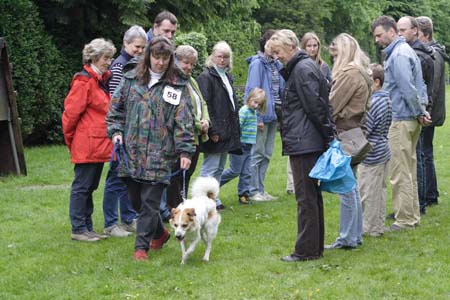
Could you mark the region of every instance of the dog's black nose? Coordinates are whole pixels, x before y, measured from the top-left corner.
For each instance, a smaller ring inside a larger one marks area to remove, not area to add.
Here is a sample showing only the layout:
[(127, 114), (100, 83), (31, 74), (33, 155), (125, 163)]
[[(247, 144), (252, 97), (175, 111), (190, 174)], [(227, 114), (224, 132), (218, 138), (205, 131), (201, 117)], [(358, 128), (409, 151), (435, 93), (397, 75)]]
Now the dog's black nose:
[(176, 235), (176, 239), (179, 241), (182, 241), (184, 237), (185, 236), (180, 235)]

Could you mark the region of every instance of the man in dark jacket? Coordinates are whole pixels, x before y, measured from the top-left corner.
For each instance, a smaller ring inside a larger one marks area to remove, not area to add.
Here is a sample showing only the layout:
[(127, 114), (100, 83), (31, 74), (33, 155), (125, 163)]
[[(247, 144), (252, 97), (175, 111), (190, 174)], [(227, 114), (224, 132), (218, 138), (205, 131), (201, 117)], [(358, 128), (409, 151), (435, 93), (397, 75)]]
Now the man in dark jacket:
[(426, 190), (424, 195), (425, 205), (427, 206), (439, 203), (438, 202), (439, 193), (437, 187), (437, 182), (434, 164), (433, 151), (433, 139), (435, 126), (441, 126), (444, 124), (446, 115), (445, 100), (445, 60), (449, 61), (449, 57), (445, 54), (445, 47), (437, 43), (433, 38), (433, 25), (431, 19), (425, 16), (415, 18), (418, 23), (418, 36), (420, 41), (434, 50), (434, 71), (432, 95), (433, 103), (431, 111), (432, 125), (422, 129), (426, 132), (425, 137), (427, 141), (426, 145), (423, 149), (423, 153), (425, 161), (425, 178), (427, 178)]
[[(400, 18), (397, 24), (399, 35), (404, 37), (407, 43), (413, 48), (420, 60), (421, 64), (423, 79), (427, 87), (426, 91), (428, 103), (427, 104), (427, 111), (431, 113), (433, 102), (432, 94), (433, 88), (434, 64), (434, 56), (432, 47), (427, 46), (418, 39), (418, 24), (414, 17), (408, 16)], [(431, 167), (427, 161), (425, 152), (431, 147), (432, 149), (432, 140), (429, 126), (424, 126), (421, 130), (419, 139), (416, 147), (417, 163), (417, 181), (420, 211), (421, 214), (425, 214), (425, 209), (428, 181), (434, 179), (430, 178), (426, 178)]]
[(299, 43), (295, 34), (290, 30), (280, 30), (275, 33), (268, 42), (273, 55), (282, 62), (285, 66), (280, 73), (286, 81), (286, 87), (282, 105), (282, 120), (281, 129), (283, 148), (283, 155), (289, 155), (293, 174), (298, 216), (298, 233), (294, 252), (290, 255), (283, 257), (281, 261), (290, 262), (318, 259), (323, 256), (324, 244), (324, 220), (322, 195), (317, 181), (307, 176), (319, 157), (326, 149), (328, 144), (333, 138), (334, 134), (329, 107), (327, 82), (318, 65), (304, 51), (299, 49)]

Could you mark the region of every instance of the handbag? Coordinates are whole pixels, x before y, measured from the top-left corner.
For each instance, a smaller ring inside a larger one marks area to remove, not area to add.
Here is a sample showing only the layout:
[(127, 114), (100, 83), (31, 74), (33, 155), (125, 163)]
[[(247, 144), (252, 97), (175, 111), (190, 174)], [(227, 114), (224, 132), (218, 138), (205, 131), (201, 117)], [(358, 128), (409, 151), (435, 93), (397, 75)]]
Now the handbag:
[(358, 127), (339, 133), (337, 138), (341, 141), (341, 145), (343, 152), (352, 157), (351, 165), (357, 164), (363, 161), (366, 156), (372, 149), (372, 147), (361, 128), (362, 127)]

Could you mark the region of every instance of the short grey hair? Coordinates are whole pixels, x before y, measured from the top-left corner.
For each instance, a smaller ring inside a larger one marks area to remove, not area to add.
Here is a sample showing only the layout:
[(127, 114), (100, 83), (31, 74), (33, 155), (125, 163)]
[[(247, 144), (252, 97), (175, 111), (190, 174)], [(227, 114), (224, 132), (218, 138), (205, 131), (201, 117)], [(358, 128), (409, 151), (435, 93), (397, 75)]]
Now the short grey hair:
[(269, 44), (271, 48), (278, 46), (283, 48), (284, 49), (297, 49), (301, 46), (299, 40), (296, 35), (292, 30), (286, 29), (280, 29), (282, 30), (277, 30), (271, 37), (269, 40), (270, 42)]
[(433, 25), (432, 21), (429, 17), (425, 16), (419, 16), (421, 17), (417, 17), (416, 20), (417, 21), (419, 30), (422, 31), (425, 36), (431, 41), (433, 38)]
[(85, 45), (82, 54), (82, 58), (83, 64), (88, 64), (96, 62), (104, 55), (110, 55), (111, 57), (115, 54), (116, 50), (113, 44), (110, 40), (106, 40), (102, 38), (96, 38), (89, 43)]
[(181, 45), (176, 48), (175, 55), (178, 60), (181, 60), (187, 58), (195, 58), (197, 61), (198, 57), (198, 53), (196, 49), (189, 45)]
[(131, 43), (136, 39), (140, 38), (143, 39), (146, 43), (147, 39), (147, 35), (145, 31), (141, 26), (137, 25), (133, 25), (126, 31), (123, 38), (123, 42), (129, 44)]
[(216, 52), (221, 51), (225, 53), (230, 56), (229, 57), (228, 70), (231, 72), (233, 65), (232, 55), (232, 51), (231, 48), (227, 42), (223, 41), (220, 41), (214, 45), (212, 52), (207, 58), (205, 62), (205, 67), (210, 67), (214, 66), (212, 59)]

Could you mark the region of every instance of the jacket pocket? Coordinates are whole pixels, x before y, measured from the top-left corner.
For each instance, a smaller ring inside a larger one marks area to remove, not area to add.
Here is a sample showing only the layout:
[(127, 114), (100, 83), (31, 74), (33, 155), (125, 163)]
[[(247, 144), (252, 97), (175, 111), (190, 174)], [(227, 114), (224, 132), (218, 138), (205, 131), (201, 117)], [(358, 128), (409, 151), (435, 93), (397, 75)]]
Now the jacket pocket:
[(106, 127), (98, 127), (94, 128), (90, 128), (89, 133), (89, 150), (90, 156), (94, 159), (104, 159), (110, 155), (111, 149), (111, 142), (107, 135)]

